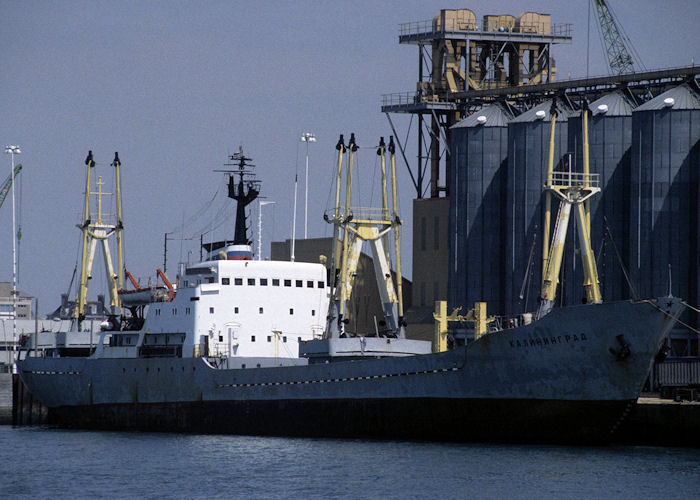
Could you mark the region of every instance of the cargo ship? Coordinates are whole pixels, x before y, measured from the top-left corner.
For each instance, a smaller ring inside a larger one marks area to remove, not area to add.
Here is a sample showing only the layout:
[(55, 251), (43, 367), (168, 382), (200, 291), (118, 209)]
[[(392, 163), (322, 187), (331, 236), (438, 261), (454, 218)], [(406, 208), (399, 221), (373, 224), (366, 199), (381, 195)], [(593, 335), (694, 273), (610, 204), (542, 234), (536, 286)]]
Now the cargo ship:
[[(55, 355), (51, 350), (26, 352), (17, 362), (18, 372), (29, 391), (48, 408), (48, 422), (62, 427), (266, 435), (591, 444), (608, 441), (636, 401), (656, 354), (683, 306), (677, 297), (603, 303), (596, 294), (595, 275), (587, 281), (589, 303), (572, 307), (554, 308), (558, 251), (572, 205), (577, 211), (593, 190), (587, 176), (551, 177), (550, 188), (562, 201), (552, 241), (549, 272), (543, 279), (543, 295), (538, 312), (498, 326), (479, 313), (473, 341), (447, 343), (447, 334), (438, 328), (434, 343), (406, 338), (400, 287), (394, 283), (388, 260), (389, 233), (394, 232), (398, 284), (400, 280), (394, 146), (380, 141), (383, 190), (382, 208), (374, 210), (351, 208), (354, 135), (346, 147), (342, 135), (337, 145), (336, 205), (324, 218), (334, 226), (334, 246), (328, 271), (326, 264), (253, 260), (245, 229), (245, 207), (260, 191), (242, 151), (231, 157), (239, 166), (229, 173), (229, 196), (238, 202), (234, 240), (210, 244), (204, 261), (184, 267), (172, 296), (146, 304), (141, 321), (107, 323), (90, 356)], [(381, 327), (362, 336), (347, 330), (347, 308), (359, 254), (364, 241), (371, 244), (385, 317)], [(393, 206), (389, 206), (384, 155), (390, 152)], [(340, 197), (343, 160), (347, 157), (345, 206)]]

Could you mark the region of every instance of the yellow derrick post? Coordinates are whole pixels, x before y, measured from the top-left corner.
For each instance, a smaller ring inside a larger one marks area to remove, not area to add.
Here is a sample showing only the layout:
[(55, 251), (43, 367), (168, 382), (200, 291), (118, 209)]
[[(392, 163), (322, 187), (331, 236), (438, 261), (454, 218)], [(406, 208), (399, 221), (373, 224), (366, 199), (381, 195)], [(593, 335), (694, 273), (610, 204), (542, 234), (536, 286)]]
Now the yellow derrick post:
[[(547, 268), (550, 257), (549, 252), (549, 243), (551, 220), (551, 193), (548, 189), (545, 195), (545, 208), (543, 234), (542, 286), (544, 286), (545, 272)], [(557, 112), (553, 102), (550, 112), (551, 116), (551, 122), (548, 161), (546, 182), (546, 186), (550, 186), (552, 183), (554, 164), (554, 154), (555, 132)]]
[(346, 190), (345, 207), (343, 216), (346, 221), (343, 225), (342, 258), (340, 278), (339, 313), (339, 318), (341, 321), (345, 319), (346, 309), (346, 301), (350, 298), (346, 296), (346, 277), (344, 272), (347, 268), (349, 244), (349, 227), (346, 220), (351, 216), (350, 212), (352, 188), (352, 173), (354, 153), (358, 148), (355, 142), (354, 132), (352, 134), (348, 146), (349, 151), (348, 156), (348, 173), (346, 181)]
[[(589, 158), (589, 146), (588, 123), (588, 118), (589, 110), (586, 101), (584, 101), (584, 105), (582, 111), (583, 142), (583, 170), (585, 178), (587, 179), (590, 173)], [(591, 230), (590, 219), (590, 199), (588, 199), (584, 202), (586, 217), (586, 229), (589, 235)]]
[(116, 151), (113, 163), (115, 169), (116, 197), (116, 213), (117, 217), (116, 226), (117, 246), (118, 256), (117, 273), (118, 287), (120, 290), (124, 288), (124, 267), (123, 246), (122, 233), (123, 229), (122, 210), (121, 189), (120, 170), (121, 162)]
[(92, 151), (89, 152), (85, 162), (87, 166), (85, 196), (83, 224), (79, 227), (83, 233), (82, 244), (82, 253), (80, 283), (77, 298), (77, 305), (73, 312), (73, 317), (79, 320), (83, 318), (87, 294), (87, 289), (88, 275), (87, 270), (88, 230), (90, 223), (90, 199), (91, 173), (94, 166)]
[(397, 192), (396, 165), (395, 158), (395, 146), (393, 136), (390, 136), (389, 148), (390, 154), (392, 182), (392, 200), (393, 216), (394, 242), (395, 246), (397, 289), (398, 303), (398, 311), (399, 329), (403, 326), (404, 321), (403, 316), (402, 276), (400, 250), (400, 242), (399, 227), (401, 223), (399, 215)]
[(439, 352), (443, 352), (447, 350), (447, 333), (448, 329), (447, 308), (447, 301), (435, 301), (435, 311), (434, 315), (435, 323), (435, 329), (432, 347), (432, 352), (436, 353)]
[(475, 335), (475, 339), (478, 339), (482, 336), (487, 333), (487, 302), (476, 302), (474, 309), (474, 319)]
[(334, 291), (338, 285), (336, 274), (340, 268), (340, 260), (342, 255), (339, 237), (339, 232), (340, 200), (343, 156), (346, 151), (342, 134), (336, 146), (338, 152), (335, 197), (334, 218), (333, 257), (331, 273), (331, 286)]

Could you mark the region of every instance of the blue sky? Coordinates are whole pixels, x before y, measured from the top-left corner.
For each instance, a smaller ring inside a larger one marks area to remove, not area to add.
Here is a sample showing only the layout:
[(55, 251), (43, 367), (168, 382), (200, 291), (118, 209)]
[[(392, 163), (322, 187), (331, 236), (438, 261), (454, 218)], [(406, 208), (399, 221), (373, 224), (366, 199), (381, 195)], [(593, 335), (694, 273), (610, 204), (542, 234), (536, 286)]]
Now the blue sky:
[[(290, 238), (294, 175), (297, 170), (301, 181), (297, 227), (303, 229), (303, 148), (299, 148), (299, 132), (314, 132), (319, 140), (310, 146), (309, 237), (330, 236), (330, 229), (321, 216), (329, 206), (337, 134), (356, 132), (360, 146), (376, 145), (379, 137), (392, 134), (386, 118), (380, 111), (381, 94), (414, 90), (417, 77), (417, 48), (398, 44), (398, 23), (427, 20), (442, 8), (470, 7), (477, 15), (508, 13), (516, 15), (525, 10), (551, 13), (553, 23), (573, 23), (574, 43), (554, 47), (558, 80), (585, 76), (587, 1), (519, 1), (446, 3), (438, 1), (298, 1), (294, 2), (214, 1), (190, 2), (168, 1), (0, 1), (0, 139), (4, 144), (18, 144), (22, 147), (21, 216), (20, 289), (39, 297), (42, 314), (58, 306), (59, 294), (67, 290), (81, 241), (77, 225), (82, 211), (86, 152), (91, 149), (109, 188), (111, 179), (110, 163), (116, 150), (122, 159), (126, 265), (133, 274), (148, 279), (162, 263), (164, 233), (173, 230), (206, 205), (223, 182), (222, 174), (214, 172), (240, 144), (255, 161), (265, 196), (277, 204), (264, 208), (264, 256), (269, 253), (269, 241)], [(700, 1), (611, 2), (648, 69), (689, 65), (698, 54)], [(379, 194), (375, 152), (361, 149), (357, 173), (365, 206)], [(411, 202), (414, 194), (404, 165), (400, 163), (404, 266), (410, 278)], [(11, 207), (8, 200), (0, 210), (0, 280), (11, 280)], [(218, 211), (222, 190), (211, 209), (185, 227), (185, 235), (221, 224), (214, 237), (232, 234), (234, 221)], [(607, 73), (595, 25), (591, 26), (590, 75)], [(169, 271), (177, 261), (199, 253), (195, 242), (169, 242)], [(10, 157), (0, 157), (0, 181), (10, 172)], [(401, 135), (407, 130), (408, 116), (393, 116)], [(102, 286), (101, 265), (96, 261), (95, 292)], [(409, 159), (415, 157), (415, 144), (408, 142)]]

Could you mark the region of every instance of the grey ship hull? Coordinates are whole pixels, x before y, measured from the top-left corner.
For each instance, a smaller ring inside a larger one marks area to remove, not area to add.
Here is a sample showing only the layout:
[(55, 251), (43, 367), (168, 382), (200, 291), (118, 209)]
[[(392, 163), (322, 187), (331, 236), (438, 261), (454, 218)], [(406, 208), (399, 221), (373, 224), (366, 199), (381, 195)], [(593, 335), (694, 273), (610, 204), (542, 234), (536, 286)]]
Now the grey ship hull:
[[(81, 358), (27, 358), (19, 363), (19, 371), (30, 392), (49, 408), (49, 422), (68, 427), (250, 434), (534, 442), (599, 442), (608, 440), (638, 396), (659, 346), (672, 326), (680, 304), (675, 298), (656, 302), (621, 302), (558, 309), (531, 325), (487, 335), (469, 345), (443, 353), (395, 358), (369, 359), (285, 367), (213, 370), (202, 358), (103, 359)], [(622, 343), (629, 345), (629, 355), (622, 354)]]

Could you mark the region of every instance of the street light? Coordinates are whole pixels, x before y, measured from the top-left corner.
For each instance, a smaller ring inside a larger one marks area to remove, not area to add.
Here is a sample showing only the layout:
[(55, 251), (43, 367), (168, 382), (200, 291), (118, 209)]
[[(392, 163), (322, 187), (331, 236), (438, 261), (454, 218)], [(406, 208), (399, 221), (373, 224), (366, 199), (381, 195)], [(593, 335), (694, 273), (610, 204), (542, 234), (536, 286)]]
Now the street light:
[(305, 182), (305, 219), (304, 234), (304, 238), (307, 239), (308, 235), (308, 179), (309, 157), (309, 142), (316, 142), (316, 138), (314, 134), (306, 132), (301, 135), (300, 141), (306, 143), (306, 159)]
[(22, 153), (20, 147), (16, 145), (10, 145), (5, 147), (5, 153), (11, 155), (11, 176), (12, 198), (12, 236), (13, 258), (13, 287), (12, 291), (13, 313), (13, 345), (12, 350), (15, 351), (16, 331), (16, 318), (17, 276), (16, 242), (16, 240), (15, 195), (14, 155)]
[(258, 229), (258, 260), (262, 260), (262, 207), (269, 204), (275, 204), (275, 201), (265, 201), (259, 200), (259, 206)]

